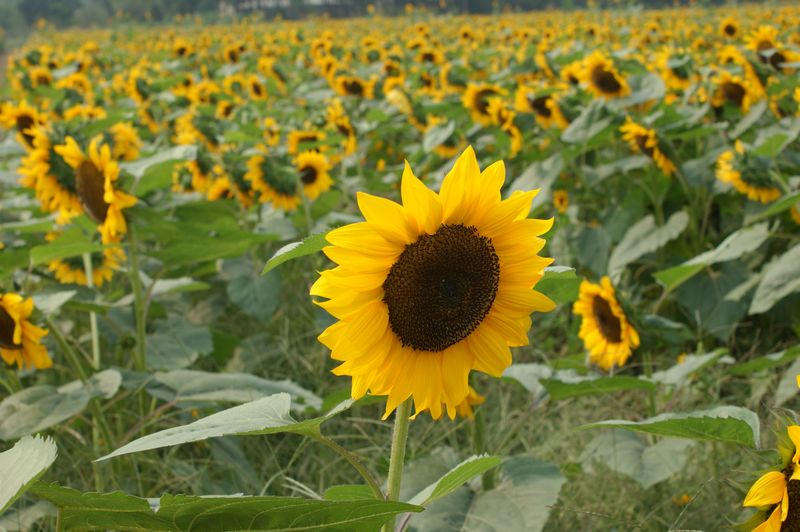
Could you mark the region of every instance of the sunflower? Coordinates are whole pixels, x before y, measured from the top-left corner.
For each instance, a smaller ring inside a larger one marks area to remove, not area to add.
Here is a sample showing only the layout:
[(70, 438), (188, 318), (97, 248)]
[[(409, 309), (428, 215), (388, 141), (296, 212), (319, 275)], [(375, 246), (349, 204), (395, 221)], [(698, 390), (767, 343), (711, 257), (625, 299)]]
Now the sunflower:
[(567, 190), (557, 190), (553, 192), (553, 204), (556, 209), (560, 213), (565, 213), (569, 205), (569, 196)]
[(586, 84), (588, 89), (596, 96), (608, 99), (625, 96), (629, 94), (630, 90), (626, 81), (617, 71), (612, 61), (601, 52), (596, 51), (584, 59), (583, 66), (580, 76), (581, 81)]
[(556, 97), (554, 94), (538, 94), (535, 88), (524, 85), (520, 85), (515, 94), (515, 108), (518, 112), (525, 113), (532, 113), (541, 127), (545, 129), (555, 126), (560, 129), (566, 128), (569, 124), (561, 110)]
[(693, 66), (692, 55), (687, 50), (681, 49), (672, 49), (665, 46), (656, 56), (656, 64), (665, 83), (668, 89), (679, 91), (684, 91), (690, 88), (693, 78)]
[(280, 142), (280, 126), (274, 118), (270, 117), (266, 117), (263, 122), (263, 133), (265, 141), (268, 146), (277, 146)]
[(120, 236), (127, 232), (127, 226), (122, 211), (134, 205), (138, 199), (115, 188), (115, 184), (119, 173), (119, 166), (112, 156), (108, 144), (101, 144), (102, 136), (96, 136), (91, 141), (86, 155), (73, 137), (67, 136), (63, 145), (54, 146), (54, 151), (63, 157), (64, 161), (74, 169), (77, 194), (85, 213), (96, 223), (105, 243), (114, 242)]
[(720, 33), (724, 38), (731, 39), (735, 39), (739, 35), (740, 31), (738, 22), (735, 18), (731, 17), (727, 17), (721, 21), (719, 28)]
[(297, 208), (301, 200), (298, 190), (298, 181), (296, 175), (280, 167), (276, 164), (272, 164), (269, 158), (261, 155), (255, 155), (247, 160), (247, 171), (243, 178), (248, 181), (253, 190), (259, 194), (259, 202), (264, 203), (270, 202), (277, 208), (287, 211), (291, 211)]
[(786, 62), (786, 56), (779, 50), (778, 35), (778, 30), (772, 26), (762, 25), (745, 37), (745, 47), (757, 54), (761, 62), (771, 64), (774, 68), (778, 68), (780, 64)]
[(509, 199), (501, 201), (500, 190), (506, 177), (502, 161), (481, 172), (472, 147), (466, 149), (445, 177), (439, 195), (425, 187), (406, 164), (401, 183), (402, 205), (364, 193), (358, 193), (358, 204), (367, 221), (332, 230), (326, 238), (332, 245), (322, 249), (339, 266), (321, 273), (310, 294), (328, 299), (318, 304), (339, 320), (320, 335), (319, 340), (330, 349), (332, 358), (343, 363), (332, 372), (352, 377), (352, 396), (357, 399), (368, 392), (388, 396), (384, 419), (405, 399), (413, 398), (416, 414), (428, 409), (435, 420), (445, 411), (451, 419), (469, 394), (468, 375), (473, 369), (499, 377), (512, 361), (509, 346), (527, 345), (531, 311), (551, 311), (554, 302), (532, 289), (551, 260), (537, 255), (545, 243), (539, 236), (549, 230), (553, 221), (527, 218), (536, 191), (514, 193)]
[(655, 131), (640, 125), (632, 121), (630, 117), (626, 117), (626, 122), (620, 129), (623, 135), (623, 139), (628, 142), (632, 150), (643, 153), (652, 159), (656, 165), (666, 176), (670, 176), (675, 172), (676, 168), (672, 162), (659, 147), (658, 140)]
[(32, 324), (29, 320), (34, 308), (32, 299), (23, 299), (20, 295), (13, 293), (0, 294), (0, 354), (7, 364), (12, 365), (16, 364), (19, 369), (34, 367), (38, 369), (45, 369), (52, 366), (52, 362), (47, 352), (46, 347), (41, 344), (41, 338), (47, 335), (47, 331)]
[(257, 75), (251, 75), (248, 79), (248, 87), (251, 98), (255, 100), (264, 100), (267, 96), (267, 91), (265, 85)]
[(638, 348), (640, 339), (637, 332), (629, 322), (615, 295), (615, 290), (609, 278), (605, 276), (598, 285), (585, 280), (580, 284), (579, 298), (573, 307), (573, 313), (582, 317), (579, 335), (589, 352), (589, 361), (604, 370), (609, 371), (616, 366), (620, 367), (624, 365), (630, 356), (633, 349)]
[(497, 85), (493, 84), (479, 84), (469, 83), (462, 97), (462, 102), (465, 108), (470, 111), (471, 116), (474, 121), (482, 125), (487, 126), (491, 124), (493, 119), (489, 111), (489, 106), (492, 99), (505, 95), (505, 91)]
[(788, 441), (781, 448), (784, 465), (780, 470), (772, 470), (765, 473), (752, 485), (743, 502), (743, 507), (753, 507), (766, 509), (763, 515), (766, 519), (752, 530), (755, 532), (777, 532), (781, 530), (797, 530), (800, 525), (800, 500), (798, 496), (800, 485), (800, 426), (794, 425), (787, 427)]
[(716, 164), (716, 176), (720, 181), (730, 184), (739, 192), (754, 201), (758, 201), (765, 204), (777, 200), (781, 195), (780, 190), (772, 185), (769, 173), (771, 162), (768, 158), (747, 154), (743, 144), (737, 140), (733, 150), (725, 150), (718, 158)]
[(791, 217), (795, 224), (800, 225), (800, 203), (797, 203), (791, 207), (790, 210), (790, 217)]
[(333, 87), (336, 92), (343, 96), (354, 96), (369, 99), (374, 99), (374, 90), (377, 80), (375, 79), (366, 80), (355, 76), (340, 75), (333, 78)]
[(141, 145), (141, 141), (135, 128), (129, 123), (123, 123), (121, 122), (113, 125), (109, 130), (113, 141), (112, 155), (114, 159), (128, 161), (135, 160), (139, 156)]
[[(319, 151), (321, 147), (316, 146), (316, 144), (324, 140), (326, 136), (324, 132), (313, 130), (296, 130), (289, 132), (287, 139), (287, 152), (291, 155), (295, 155), (301, 150), (314, 149), (312, 150)], [(306, 146), (310, 144), (313, 146)]]
[(57, 222), (63, 224), (82, 213), (82, 208), (77, 193), (73, 171), (53, 149), (54, 140), (50, 138), (50, 133), (42, 128), (36, 128), (32, 130), (33, 140), (33, 149), (22, 160), (18, 171), (22, 176), (19, 181), (22, 186), (33, 190), (44, 212), (58, 212)]
[(313, 151), (306, 151), (299, 154), (295, 160), (295, 165), (301, 182), (303, 187), (303, 192), (309, 199), (314, 200), (322, 193), (330, 189), (333, 182), (328, 172), (329, 164), (327, 159), (324, 154)]
[(583, 65), (582, 61), (574, 61), (566, 65), (562, 68), (559, 75), (562, 80), (572, 86), (580, 84), (581, 74), (583, 69)]
[[(114, 272), (119, 270), (126, 257), (124, 250), (118, 246), (111, 246), (103, 249), (101, 255), (91, 254), (92, 266), (92, 280), (95, 287), (101, 287), (112, 278)], [(48, 270), (52, 272), (56, 280), (62, 284), (76, 284), (84, 286), (88, 285), (82, 257), (54, 260), (48, 263)]]
[(468, 388), (468, 395), (460, 404), (456, 406), (456, 414), (460, 417), (471, 419), (474, 419), (473, 407), (481, 404), (485, 402), (485, 397), (479, 394), (470, 385)]
[(21, 144), (28, 149), (34, 149), (34, 134), (33, 129), (46, 123), (44, 115), (40, 113), (36, 107), (31, 106), (24, 100), (17, 105), (10, 103), (3, 106), (0, 115), (0, 123), (7, 128), (14, 128), (17, 132), (17, 137)]
[(728, 104), (738, 107), (743, 113), (747, 113), (754, 102), (760, 99), (761, 94), (757, 80), (752, 79), (752, 76), (742, 76), (733, 74), (723, 69), (718, 71), (717, 75), (712, 79), (716, 87), (711, 102), (713, 106), (718, 108)]

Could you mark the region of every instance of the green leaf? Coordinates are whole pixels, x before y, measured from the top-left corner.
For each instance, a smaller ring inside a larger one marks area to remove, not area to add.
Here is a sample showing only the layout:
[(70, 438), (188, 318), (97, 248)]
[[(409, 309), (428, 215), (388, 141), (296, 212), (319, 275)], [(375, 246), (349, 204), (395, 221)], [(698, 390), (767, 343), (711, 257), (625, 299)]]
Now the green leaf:
[(571, 376), (565, 372), (558, 372), (555, 378), (540, 379), (540, 382), (544, 387), (552, 400), (556, 401), (578, 396), (591, 395), (597, 395), (627, 390), (653, 390), (657, 386), (652, 382), (632, 376), (611, 376), (595, 377)]
[(29, 253), (28, 249), (4, 249), (0, 255), (0, 278), (4, 278), (11, 275), (16, 270), (27, 266), (29, 261)]
[(147, 352), (147, 364), (149, 368), (164, 370), (180, 369), (186, 367), (196, 361), (201, 356), (213, 352), (213, 338), (208, 328), (193, 324), (183, 317), (177, 317), (156, 322), (156, 328), (154, 332), (146, 336)]
[(130, 162), (125, 162), (120, 164), (121, 169), (129, 173), (138, 179), (143, 177), (146, 171), (153, 166), (157, 164), (169, 161), (177, 161), (194, 159), (197, 150), (196, 146), (188, 145), (179, 145), (159, 152), (151, 156)]
[(618, 282), (624, 270), (625, 266), (645, 255), (655, 251), (663, 246), (668, 242), (678, 237), (686, 229), (689, 219), (688, 213), (679, 210), (671, 216), (664, 226), (656, 227), (653, 215), (648, 215), (630, 228), (611, 254), (608, 268), (612, 281)]
[(766, 100), (762, 100), (751, 107), (749, 111), (730, 132), (728, 136), (732, 139), (735, 139), (739, 137), (757, 122), (767, 109), (767, 104)]
[(579, 293), (579, 288), (583, 278), (576, 275), (574, 268), (559, 266), (546, 267), (544, 273), (544, 277), (536, 284), (535, 289), (548, 297), (558, 304), (564, 304), (577, 300)]
[(343, 403), (326, 415), (302, 421), (296, 421), (290, 416), (291, 399), (288, 393), (279, 393), (274, 395), (221, 411), (184, 426), (174, 427), (145, 436), (129, 443), (98, 460), (99, 461), (122, 455), (204, 440), (214, 437), (233, 435), (257, 435), (287, 432), (302, 434), (316, 429), (325, 421), (349, 407), (350, 402)]
[(430, 152), (434, 149), (442, 144), (450, 138), (456, 127), (456, 123), (452, 120), (445, 123), (436, 125), (426, 130), (423, 139), (423, 148), (426, 152)]
[(56, 510), (49, 502), (40, 500), (30, 505), (24, 507), (11, 509), (4, 514), (0, 516), (0, 530), (7, 532), (26, 532), (40, 529), (34, 526), (37, 522), (45, 517), (56, 517)]
[(797, 378), (800, 373), (800, 360), (795, 360), (787, 369), (783, 374), (775, 389), (775, 406), (781, 406), (787, 401), (798, 394), (798, 382)]
[(37, 309), (46, 315), (51, 315), (70, 300), (78, 293), (74, 290), (69, 290), (65, 291), (61, 291), (48, 293), (38, 293), (33, 295), (34, 304)]
[(510, 365), (504, 372), (503, 379), (511, 379), (517, 382), (532, 394), (537, 399), (544, 397), (547, 392), (541, 382), (544, 379), (552, 377), (554, 373), (553, 369), (543, 364), (533, 363), (519, 363)]
[(288, 244), (279, 249), (267, 262), (262, 272), (262, 276), (280, 265), (290, 260), (315, 253), (319, 251), (324, 247), (329, 245), (325, 238), (326, 233), (317, 233), (307, 237), (302, 241)]
[(63, 233), (53, 241), (45, 245), (33, 247), (30, 251), (30, 256), (31, 264), (35, 266), (38, 265), (48, 263), (55, 260), (78, 256), (87, 253), (102, 251), (103, 245), (93, 241), (78, 227), (73, 227)]
[(581, 113), (563, 132), (561, 136), (562, 141), (572, 144), (583, 144), (587, 143), (613, 123), (613, 117), (607, 116), (608, 112), (599, 100), (593, 100)]
[(747, 376), (757, 372), (766, 370), (786, 364), (800, 357), (800, 344), (785, 350), (760, 357), (735, 365), (728, 370), (730, 374), (738, 376)]
[(649, 433), (662, 436), (667, 436), (697, 440), (719, 441), (727, 443), (733, 443), (757, 449), (759, 440), (759, 420), (757, 414), (743, 407), (729, 406), (720, 406), (713, 409), (686, 413), (669, 413), (663, 414), (637, 422), (624, 420), (608, 420), (585, 425), (581, 428), (591, 428), (608, 427)]
[(3, 480), (0, 484), (0, 515), (4, 512), (13, 502), (27, 490), (31, 482), (35, 480), (44, 473), (56, 459), (57, 453), (57, 446), (51, 438), (43, 438), (39, 436), (25, 436), (10, 449), (0, 454), (0, 469), (3, 475)]
[(61, 523), (64, 529), (110, 529), (167, 531), (212, 530), (280, 530), (285, 532), (318, 530), (332, 532), (374, 532), (391, 517), (401, 513), (422, 511), (420, 507), (400, 502), (375, 500), (335, 501), (280, 497), (234, 496), (226, 497), (207, 497), (164, 494), (153, 508), (149, 500), (120, 492), (104, 493), (82, 493), (76, 490), (52, 484), (37, 483), (32, 490), (35, 495), (51, 502), (60, 509)]
[(682, 471), (686, 464), (687, 458), (686, 451), (695, 443), (687, 440), (664, 438), (652, 445), (647, 445), (642, 437), (624, 430), (611, 430), (599, 435), (590, 442), (584, 450), (579, 460), (584, 466), (584, 470), (591, 473), (594, 465), (601, 465), (617, 473), (630, 477), (645, 489), (665, 480)]
[(439, 479), (422, 490), (409, 500), (409, 503), (422, 506), (426, 506), (435, 500), (439, 499), (448, 495), (460, 487), (473, 478), (497, 466), (501, 463), (501, 458), (496, 456), (480, 455), (482, 456), (473, 456), (465, 460), (453, 468)]
[(221, 373), (180, 369), (164, 373), (156, 373), (153, 378), (154, 382), (161, 384), (171, 392), (165, 396), (161, 387), (158, 388), (159, 393), (152, 393), (162, 399), (183, 403), (203, 401), (245, 403), (281, 392), (288, 393), (291, 397), (293, 406), (300, 410), (311, 407), (319, 410), (322, 406), (322, 401), (319, 397), (289, 380), (276, 381), (264, 379), (253, 375), (241, 373)]
[(277, 309), (280, 299), (281, 280), (279, 276), (259, 276), (255, 274), (236, 277), (228, 283), (226, 290), (230, 300), (249, 315), (263, 322), (268, 321)]
[(108, 369), (93, 375), (85, 386), (81, 381), (73, 381), (58, 388), (48, 385), (31, 386), (5, 398), (0, 404), (0, 439), (7, 441), (25, 435), (39, 432), (70, 418), (81, 412), (92, 397), (109, 397), (115, 394), (121, 381), (121, 376), (116, 370)]
[(551, 508), (557, 501), (561, 488), (566, 480), (556, 466), (528, 456), (516, 456), (507, 460), (503, 466), (497, 487), (490, 491), (479, 493), (472, 502), (464, 521), (463, 530), (473, 532), (519, 531), (536, 532), (543, 530), (547, 521)]
[(754, 214), (746, 216), (745, 220), (745, 224), (749, 224), (757, 222), (788, 210), (800, 201), (800, 190), (791, 194), (782, 197), (766, 206), (760, 211)]
[(341, 501), (368, 500), (375, 500), (375, 495), (370, 487), (366, 485), (338, 485), (336, 486), (332, 486), (326, 490), (322, 497), (326, 500)]
[(781, 299), (792, 293), (800, 290), (800, 276), (797, 275), (800, 262), (800, 243), (779, 257), (775, 259), (765, 266), (763, 270), (763, 275), (754, 295), (748, 313), (755, 314), (766, 312)]
[(654, 277), (668, 289), (675, 289), (704, 268), (713, 264), (737, 259), (745, 254), (757, 250), (769, 236), (768, 225), (763, 223), (739, 229), (731, 234), (714, 249), (703, 253), (677, 266), (654, 273)]
[(727, 349), (721, 348), (710, 353), (698, 355), (687, 355), (683, 361), (666, 370), (656, 372), (649, 378), (654, 382), (669, 385), (676, 386), (681, 384), (687, 380), (689, 376), (713, 364), (722, 356), (727, 353)]

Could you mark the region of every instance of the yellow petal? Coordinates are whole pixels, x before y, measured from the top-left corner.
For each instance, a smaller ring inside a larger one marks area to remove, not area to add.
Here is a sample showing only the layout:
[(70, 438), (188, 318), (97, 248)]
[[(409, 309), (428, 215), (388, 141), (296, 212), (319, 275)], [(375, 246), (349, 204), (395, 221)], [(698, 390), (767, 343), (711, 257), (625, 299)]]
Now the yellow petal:
[(787, 431), (790, 438), (795, 448), (795, 453), (792, 460), (796, 465), (800, 459), (800, 426), (794, 425), (787, 427)]
[(415, 228), (418, 233), (433, 234), (441, 224), (442, 218), (442, 207), (436, 193), (426, 187), (413, 173), (407, 161), (406, 161), (401, 183), (401, 193), (403, 206), (408, 214), (409, 220)]
[(357, 198), (358, 206), (367, 221), (374, 230), (378, 232), (386, 239), (396, 243), (407, 244), (416, 241), (416, 237), (409, 232), (405, 209), (400, 205), (387, 199), (361, 192), (357, 192)]
[(752, 532), (780, 532), (781, 528), (781, 510), (780, 506), (777, 506), (772, 513), (768, 519), (755, 528), (754, 528)]
[(763, 475), (753, 484), (743, 502), (743, 506), (748, 507), (759, 507), (778, 503), (782, 500), (786, 487), (786, 483), (785, 476), (780, 471), (770, 471)]

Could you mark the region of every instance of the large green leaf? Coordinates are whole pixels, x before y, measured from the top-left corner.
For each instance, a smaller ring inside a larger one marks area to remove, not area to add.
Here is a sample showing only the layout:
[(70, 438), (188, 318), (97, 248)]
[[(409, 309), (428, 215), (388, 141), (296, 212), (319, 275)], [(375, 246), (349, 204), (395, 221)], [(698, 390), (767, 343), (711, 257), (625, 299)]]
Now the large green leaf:
[(774, 202), (769, 204), (759, 211), (753, 214), (746, 216), (745, 223), (746, 224), (757, 222), (788, 210), (800, 201), (800, 190), (793, 193), (782, 197)]
[(153, 382), (162, 385), (152, 390), (149, 386), (147, 390), (162, 399), (182, 403), (206, 401), (245, 403), (282, 392), (288, 393), (292, 400), (292, 407), (302, 410), (309, 406), (316, 409), (322, 408), (322, 401), (319, 397), (289, 380), (274, 381), (243, 373), (221, 373), (180, 369), (164, 373), (156, 373), (153, 377)]
[(156, 322), (155, 332), (146, 336), (147, 350), (147, 366), (153, 369), (168, 370), (185, 368), (194, 362), (201, 356), (210, 353), (213, 349), (213, 338), (207, 327), (198, 326), (193, 324), (183, 317), (174, 317)]
[(29, 259), (29, 249), (11, 249), (5, 248), (0, 254), (0, 279), (1, 279), (10, 275), (15, 271), (28, 265)]
[(157, 154), (130, 162), (125, 162), (120, 165), (121, 169), (129, 173), (137, 178), (141, 178), (149, 168), (155, 165), (169, 161), (175, 161), (193, 159), (197, 150), (196, 146), (190, 145), (180, 145), (164, 150), (160, 150)]
[(655, 384), (647, 380), (631, 376), (603, 376), (599, 377), (585, 376), (579, 376), (565, 372), (557, 372), (554, 378), (548, 378), (540, 379), (540, 383), (546, 389), (552, 400), (556, 401), (578, 396), (591, 395), (598, 395), (627, 390), (652, 390), (656, 388)]
[(671, 413), (663, 414), (637, 422), (624, 420), (608, 420), (584, 425), (584, 428), (610, 427), (643, 432), (664, 436), (668, 436), (696, 440), (707, 440), (738, 444), (757, 449), (759, 440), (759, 419), (755, 413), (745, 408), (733, 406), (721, 406), (708, 410), (685, 413)]
[(325, 238), (326, 233), (317, 233), (307, 237), (301, 241), (288, 244), (279, 249), (266, 263), (262, 272), (263, 275), (280, 265), (290, 260), (315, 253), (319, 251), (324, 247), (329, 245)]
[(574, 268), (559, 266), (545, 267), (544, 277), (536, 284), (535, 289), (548, 297), (558, 304), (563, 304), (575, 301), (578, 297), (580, 285), (583, 278), (576, 275)]
[(671, 216), (663, 226), (657, 227), (653, 215), (648, 215), (630, 228), (611, 254), (608, 267), (610, 276), (614, 282), (618, 281), (624, 270), (625, 266), (647, 254), (655, 251), (680, 235), (687, 226), (689, 219), (688, 213), (679, 210)]
[(278, 275), (266, 276), (260, 276), (254, 273), (237, 277), (228, 283), (226, 290), (230, 300), (248, 314), (264, 322), (268, 321), (277, 309), (280, 299), (281, 279)]
[(686, 451), (695, 443), (687, 440), (664, 438), (649, 446), (642, 437), (624, 430), (611, 430), (599, 435), (591, 441), (583, 451), (580, 460), (584, 464), (584, 471), (592, 471), (594, 465), (601, 465), (617, 473), (630, 477), (646, 489), (682, 471), (685, 466), (687, 458)]
[(111, 397), (116, 393), (121, 381), (121, 376), (117, 370), (109, 369), (98, 373), (91, 377), (86, 385), (79, 381), (74, 381), (58, 388), (48, 385), (40, 385), (32, 386), (5, 398), (0, 404), (0, 439), (7, 441), (25, 435), (42, 431), (79, 413), (84, 409), (92, 397)]
[(745, 254), (756, 250), (769, 236), (767, 223), (763, 223), (739, 229), (730, 235), (714, 249), (703, 253), (679, 265), (655, 273), (654, 277), (668, 289), (675, 289), (704, 268), (716, 263), (737, 259)]
[(55, 461), (57, 454), (57, 448), (52, 439), (48, 438), (25, 436), (10, 449), (0, 454), (0, 470), (3, 480), (0, 484), (0, 515), (27, 489), (31, 482), (38, 478)]
[(747, 376), (760, 371), (766, 370), (786, 364), (800, 357), (800, 344), (782, 351), (766, 355), (732, 366), (729, 371), (732, 375)]
[(800, 244), (793, 247), (764, 267), (763, 275), (754, 295), (749, 310), (749, 314), (756, 314), (766, 312), (781, 299), (794, 292), (800, 291), (800, 275), (798, 275), (798, 264), (800, 264)]
[(348, 407), (351, 402), (345, 402), (324, 416), (301, 421), (294, 420), (290, 415), (291, 401), (290, 395), (286, 393), (279, 393), (264, 398), (224, 410), (184, 426), (174, 427), (145, 436), (129, 443), (98, 460), (104, 460), (121, 455), (200, 441), (210, 438), (232, 435), (258, 435), (288, 432), (303, 434), (314, 431), (325, 421)]
[(206, 497), (164, 494), (154, 506), (150, 500), (119, 492), (107, 493), (82, 493), (76, 490), (52, 484), (37, 483), (32, 490), (35, 495), (49, 501), (60, 509), (61, 524), (65, 530), (108, 529), (155, 531), (256, 530), (307, 531), (374, 532), (391, 517), (401, 513), (422, 511), (421, 507), (399, 502), (374, 500), (337, 501), (280, 497), (254, 497), (248, 496)]

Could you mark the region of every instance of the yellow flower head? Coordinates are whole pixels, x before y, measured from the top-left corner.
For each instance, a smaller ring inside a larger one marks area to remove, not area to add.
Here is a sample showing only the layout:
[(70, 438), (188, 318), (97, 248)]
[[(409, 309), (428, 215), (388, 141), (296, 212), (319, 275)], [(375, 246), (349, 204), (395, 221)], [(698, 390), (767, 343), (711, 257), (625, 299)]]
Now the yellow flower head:
[(615, 291), (608, 277), (603, 277), (599, 285), (586, 281), (581, 282), (578, 301), (573, 305), (573, 313), (582, 317), (579, 335), (589, 353), (589, 361), (604, 370), (608, 371), (615, 367), (621, 367), (626, 363), (633, 350), (639, 346), (640, 339), (638, 333), (628, 320), (616, 297)]
[(34, 308), (33, 299), (23, 299), (20, 295), (13, 293), (0, 294), (0, 355), (7, 364), (12, 365), (16, 364), (19, 369), (30, 368), (45, 369), (52, 366), (52, 362), (47, 352), (46, 347), (41, 344), (41, 338), (46, 335), (47, 331), (32, 324), (29, 320)]
[(780, 189), (773, 186), (769, 175), (770, 160), (747, 154), (743, 144), (737, 140), (734, 150), (727, 150), (718, 157), (716, 164), (716, 176), (718, 180), (731, 185), (740, 193), (747, 196), (751, 201), (758, 201), (765, 204), (777, 200), (781, 195)]
[(580, 74), (580, 79), (595, 96), (610, 99), (625, 96), (629, 94), (630, 90), (626, 80), (618, 72), (611, 59), (607, 57), (601, 52), (595, 51), (591, 55), (584, 59), (582, 70)]
[(500, 192), (506, 175), (502, 161), (481, 171), (472, 148), (467, 148), (446, 176), (438, 194), (427, 188), (406, 165), (401, 182), (402, 204), (360, 192), (357, 201), (366, 221), (331, 230), (326, 239), (332, 244), (322, 251), (339, 266), (323, 272), (311, 289), (311, 295), (328, 299), (318, 304), (339, 320), (318, 337), (331, 351), (331, 357), (341, 363), (333, 373), (352, 377), (352, 396), (357, 399), (367, 393), (387, 396), (385, 418), (404, 400), (413, 398), (417, 414), (428, 409), (435, 420), (445, 412), (452, 419), (469, 395), (468, 376), (473, 369), (499, 377), (511, 362), (510, 346), (527, 345), (531, 312), (554, 309), (553, 302), (533, 289), (551, 260), (537, 255), (545, 243), (539, 236), (551, 229), (552, 220), (527, 219), (536, 191), (515, 193), (503, 201)]
[(309, 199), (314, 200), (322, 193), (330, 189), (333, 182), (328, 172), (329, 168), (328, 160), (323, 153), (312, 151), (306, 151), (299, 154), (295, 160), (295, 164), (304, 193)]
[(677, 170), (675, 166), (659, 147), (658, 141), (655, 131), (633, 122), (631, 118), (627, 117), (626, 122), (620, 129), (623, 135), (623, 139), (628, 142), (632, 150), (640, 152), (651, 158), (666, 176), (672, 175)]

